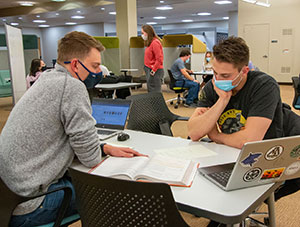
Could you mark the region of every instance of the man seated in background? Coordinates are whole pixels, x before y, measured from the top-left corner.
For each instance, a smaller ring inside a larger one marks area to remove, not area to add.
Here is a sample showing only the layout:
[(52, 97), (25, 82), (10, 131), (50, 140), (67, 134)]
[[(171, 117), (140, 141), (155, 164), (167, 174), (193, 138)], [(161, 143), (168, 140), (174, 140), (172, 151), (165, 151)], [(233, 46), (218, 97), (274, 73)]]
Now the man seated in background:
[(188, 88), (188, 94), (186, 98), (185, 106), (188, 107), (196, 107), (196, 104), (193, 102), (198, 100), (198, 95), (200, 86), (198, 81), (194, 79), (193, 78), (189, 73), (192, 73), (192, 71), (185, 68), (185, 62), (186, 64), (190, 60), (191, 54), (189, 50), (185, 49), (181, 51), (181, 52), (178, 59), (176, 59), (172, 66), (170, 70), (171, 70), (173, 76), (176, 81), (175, 84), (176, 87), (181, 87)]
[[(22, 97), (14, 107), (2, 131), (0, 138), (0, 174), (2, 179), (13, 192), (25, 196), (34, 196), (47, 191), (64, 186), (72, 188), (73, 194), (71, 203), (67, 212), (67, 216), (76, 213), (75, 201), (73, 185), (66, 173), (75, 156), (87, 167), (93, 167), (101, 161), (101, 155), (106, 155), (126, 157), (132, 157), (140, 154), (132, 149), (126, 148), (114, 147), (107, 144), (100, 144), (94, 120), (86, 87), (94, 86), (102, 76), (100, 68), (101, 60), (100, 52), (104, 50), (102, 44), (83, 32), (74, 31), (65, 35), (58, 43), (58, 59), (54, 69), (44, 72), (35, 83)], [(13, 214), (10, 226), (35, 226), (49, 223), (55, 220), (63, 198), (63, 191), (58, 191), (18, 205)]]

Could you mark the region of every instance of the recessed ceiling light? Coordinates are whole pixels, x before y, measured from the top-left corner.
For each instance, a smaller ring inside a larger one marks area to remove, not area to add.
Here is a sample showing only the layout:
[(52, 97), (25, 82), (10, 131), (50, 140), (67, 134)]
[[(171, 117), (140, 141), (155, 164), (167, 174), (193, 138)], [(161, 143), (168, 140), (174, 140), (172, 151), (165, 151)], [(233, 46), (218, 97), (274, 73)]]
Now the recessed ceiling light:
[(211, 13), (205, 12), (200, 12), (202, 13), (198, 13), (197, 15), (202, 16), (207, 16), (211, 15)]
[(116, 15), (116, 12), (109, 12), (110, 15)]
[(182, 20), (182, 22), (193, 22), (193, 20), (189, 19), (185, 19), (187, 20)]
[(36, 15), (37, 18), (40, 18), (40, 15)]
[(157, 22), (147, 22), (148, 25), (153, 25), (157, 24)]
[(43, 28), (47, 27), (50, 27), (50, 25), (44, 24), (38, 26)]
[(70, 17), (73, 19), (84, 19), (85, 17), (86, 16), (75, 15)]
[(20, 20), (24, 19), (22, 17), (18, 17), (19, 21)]
[(33, 20), (34, 23), (45, 23), (47, 21), (45, 20)]
[(161, 10), (170, 10), (174, 8), (170, 6), (158, 6), (160, 7), (156, 7), (156, 9)]
[(57, 13), (54, 15), (58, 16), (61, 14)]
[(64, 2), (66, 0), (53, 0), (51, 1), (58, 2)]
[(106, 9), (102, 7), (101, 10), (104, 11)]
[(74, 22), (67, 22), (64, 24), (69, 25), (76, 25), (78, 23)]
[(32, 6), (35, 4), (32, 2), (20, 2), (18, 3), (22, 6)]
[(223, 17), (224, 20), (228, 20), (230, 18), (228, 17)]
[(13, 26), (18, 26), (20, 24), (16, 22), (11, 22), (13, 23), (9, 23)]
[(222, 5), (225, 4), (231, 4), (232, 2), (227, 0), (224, 0), (220, 1), (216, 1), (213, 3)]
[(255, 4), (260, 6), (269, 7), (272, 5), (266, 2), (263, 2), (257, 1)]
[(256, 0), (242, 0), (242, 1), (254, 4), (255, 2), (256, 4)]
[(80, 13), (82, 12), (79, 10), (75, 12)]
[(153, 19), (166, 19), (166, 17), (162, 16), (155, 16), (157, 17), (153, 17)]
[(164, 3), (166, 1), (160, 1), (160, 3)]

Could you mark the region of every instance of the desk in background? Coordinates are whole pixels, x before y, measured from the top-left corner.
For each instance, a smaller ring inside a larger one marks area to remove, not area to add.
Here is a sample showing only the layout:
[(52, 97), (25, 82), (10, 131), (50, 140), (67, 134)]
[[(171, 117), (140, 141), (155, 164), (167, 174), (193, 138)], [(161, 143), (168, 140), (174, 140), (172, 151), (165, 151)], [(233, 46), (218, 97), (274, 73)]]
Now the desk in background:
[[(273, 193), (280, 184), (270, 184), (253, 187), (227, 192), (221, 189), (206, 179), (197, 172), (193, 183), (190, 188), (180, 187), (171, 187), (174, 198), (180, 210), (196, 215), (200, 217), (205, 217), (226, 224), (233, 224), (241, 222), (250, 214), (265, 200), (269, 197), (269, 208), (270, 226), (275, 226), (274, 197)], [(211, 151), (216, 155), (203, 156), (192, 160), (199, 162), (201, 167), (232, 162), (237, 160), (240, 150), (223, 145), (219, 145), (214, 143), (194, 142), (190, 140), (179, 138), (159, 135), (129, 130), (124, 131), (130, 135), (130, 139), (124, 142), (119, 142), (115, 136), (104, 142), (113, 144), (128, 146), (142, 153), (152, 155), (156, 149), (165, 149), (185, 147), (200, 144)], [(73, 163), (73, 167), (80, 169), (84, 171), (90, 170), (79, 163)]]
[(195, 80), (201, 81), (198, 79), (197, 78), (198, 74), (199, 75), (203, 77), (204, 75), (208, 75), (213, 76), (214, 75), (213, 71), (196, 71), (191, 74), (194, 75)]
[(134, 72), (139, 70), (137, 69), (120, 69), (120, 72), (124, 73), (125, 78), (127, 76), (127, 72)]
[[(137, 83), (123, 82), (117, 82), (119, 83), (109, 84), (97, 84), (95, 87), (95, 88), (105, 91), (113, 90), (113, 97), (111, 98), (115, 99), (116, 97), (116, 90), (118, 89), (127, 88), (132, 89), (130, 88), (135, 87), (141, 86), (141, 83)], [(130, 91), (131, 94), (131, 89)]]

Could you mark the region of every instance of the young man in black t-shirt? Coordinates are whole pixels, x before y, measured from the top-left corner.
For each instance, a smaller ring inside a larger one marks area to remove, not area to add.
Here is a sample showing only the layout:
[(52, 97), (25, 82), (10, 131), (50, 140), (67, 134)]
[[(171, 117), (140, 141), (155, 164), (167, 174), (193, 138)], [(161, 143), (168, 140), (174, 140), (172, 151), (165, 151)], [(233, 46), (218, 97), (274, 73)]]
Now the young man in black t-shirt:
[(214, 74), (214, 78), (205, 86), (200, 95), (199, 106), (192, 115), (188, 123), (188, 127), (189, 135), (192, 140), (196, 141), (206, 135), (212, 140), (218, 143), (225, 144), (233, 147), (240, 148), (247, 142), (279, 137), (283, 137), (282, 108), (279, 86), (273, 78), (262, 72), (256, 71), (249, 71), (248, 65), (249, 59), (249, 49), (245, 42), (242, 38), (234, 37), (230, 37), (214, 46), (212, 63)]

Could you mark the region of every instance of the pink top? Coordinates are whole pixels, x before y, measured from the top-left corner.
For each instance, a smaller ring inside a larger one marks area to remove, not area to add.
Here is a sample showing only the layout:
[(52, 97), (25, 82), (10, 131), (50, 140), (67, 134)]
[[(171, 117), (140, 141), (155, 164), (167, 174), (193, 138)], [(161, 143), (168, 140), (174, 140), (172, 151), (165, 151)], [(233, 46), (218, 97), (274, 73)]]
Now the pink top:
[(27, 89), (29, 89), (31, 85), (31, 83), (36, 81), (42, 73), (43, 72), (38, 71), (37, 73), (36, 71), (36, 76), (35, 77), (30, 75), (27, 75), (26, 79)]
[(150, 46), (145, 49), (144, 62), (145, 66), (149, 67), (150, 68), (155, 72), (159, 69), (162, 69), (163, 67), (163, 50), (161, 42), (156, 38), (154, 38), (151, 43)]

